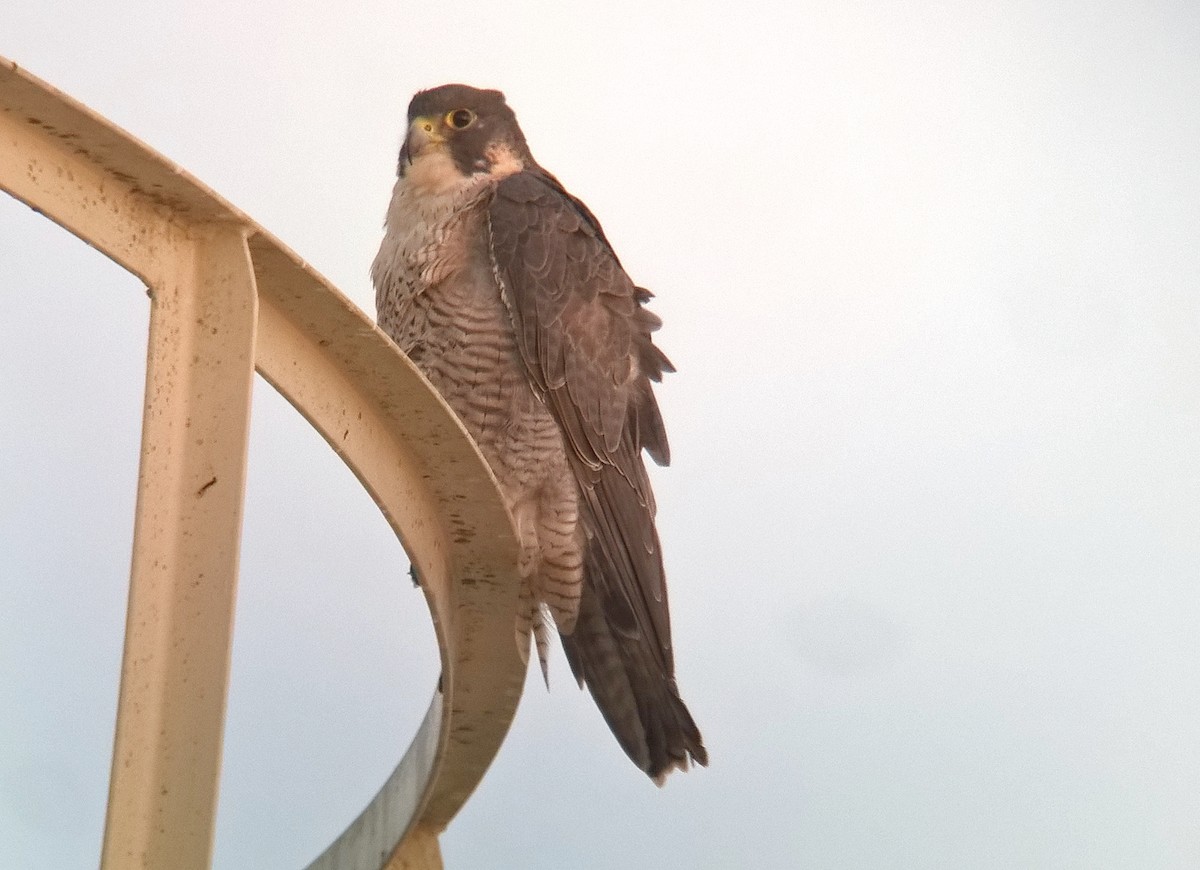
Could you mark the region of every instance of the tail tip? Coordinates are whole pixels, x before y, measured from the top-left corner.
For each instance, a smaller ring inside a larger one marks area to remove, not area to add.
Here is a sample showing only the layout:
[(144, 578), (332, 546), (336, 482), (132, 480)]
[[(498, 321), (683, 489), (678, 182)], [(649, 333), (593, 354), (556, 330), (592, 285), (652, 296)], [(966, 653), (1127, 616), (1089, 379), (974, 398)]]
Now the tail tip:
[(669, 757), (656, 765), (651, 766), (645, 771), (657, 787), (662, 788), (665, 784), (670, 774), (674, 772), (686, 772), (695, 767), (708, 767), (708, 755), (704, 746), (698, 740), (680, 754)]

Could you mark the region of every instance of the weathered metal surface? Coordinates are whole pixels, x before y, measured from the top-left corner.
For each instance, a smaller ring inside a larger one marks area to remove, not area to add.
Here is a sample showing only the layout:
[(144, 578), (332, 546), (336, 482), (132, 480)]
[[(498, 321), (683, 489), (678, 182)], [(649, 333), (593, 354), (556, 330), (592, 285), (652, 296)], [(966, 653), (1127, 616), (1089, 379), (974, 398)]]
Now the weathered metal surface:
[(457, 419), (411, 363), (350, 301), (252, 220), (147, 146), (8, 61), (0, 59), (0, 187), (56, 221), (146, 281), (152, 298), (146, 404), (126, 644), (103, 857), (104, 868), (200, 868), (209, 867), (225, 704), (244, 473), (251, 364), (316, 427), (379, 504), (419, 571), (441, 649), (443, 684), (407, 754), (370, 806), (312, 867), (352, 870), (441, 867), (436, 838), (473, 791), (507, 733), (519, 699), (525, 668), (513, 638), (518, 585), (514, 532), (490, 472)]
[(102, 867), (206, 868), (210, 864), (233, 622), (254, 356), (256, 294), (246, 241), (236, 225), (218, 226), (179, 252), (188, 254), (162, 266), (162, 282), (156, 285), (152, 302), (141, 459), (123, 664)]

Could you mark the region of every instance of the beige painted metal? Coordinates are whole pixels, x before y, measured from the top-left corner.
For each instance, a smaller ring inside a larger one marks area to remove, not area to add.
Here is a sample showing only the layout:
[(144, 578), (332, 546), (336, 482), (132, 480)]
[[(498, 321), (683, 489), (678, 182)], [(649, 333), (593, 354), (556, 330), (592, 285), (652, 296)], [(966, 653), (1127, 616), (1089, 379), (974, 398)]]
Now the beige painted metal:
[(351, 870), (441, 867), (437, 837), (469, 797), (504, 739), (519, 700), (526, 667), (513, 640), (518, 585), (515, 537), (492, 476), (459, 422), (413, 366), (353, 304), (253, 221), (141, 142), (0, 57), (0, 187), (70, 230), (146, 281), (152, 299), (142, 449), (128, 615), (102, 867), (189, 870), (210, 865), (228, 673), (252, 374), (255, 368), (316, 427), (370, 493), (400, 537), (420, 575), (441, 650), (442, 677), (424, 721), (403, 760), (359, 818), (311, 867)]
[(164, 283), (154, 285), (143, 428), (143, 440), (123, 666), (102, 867), (153, 867), (204, 868), (209, 866), (229, 661), (253, 370), (256, 311), (255, 283), (244, 235), (237, 225), (224, 225), (197, 234), (178, 260), (164, 265)]

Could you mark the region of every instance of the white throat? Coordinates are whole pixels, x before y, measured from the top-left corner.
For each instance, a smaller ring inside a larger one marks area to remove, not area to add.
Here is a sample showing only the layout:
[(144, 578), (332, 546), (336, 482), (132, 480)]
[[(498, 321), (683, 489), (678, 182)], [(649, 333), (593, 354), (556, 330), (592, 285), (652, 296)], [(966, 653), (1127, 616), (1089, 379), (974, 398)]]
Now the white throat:
[(405, 168), (405, 174), (396, 181), (385, 219), (385, 233), (371, 271), (377, 294), (377, 305), (384, 292), (395, 292), (397, 285), (407, 287), (406, 295), (436, 282), (447, 265), (441, 249), (459, 218), (495, 180), (485, 172), (465, 177), (443, 149), (428, 149)]

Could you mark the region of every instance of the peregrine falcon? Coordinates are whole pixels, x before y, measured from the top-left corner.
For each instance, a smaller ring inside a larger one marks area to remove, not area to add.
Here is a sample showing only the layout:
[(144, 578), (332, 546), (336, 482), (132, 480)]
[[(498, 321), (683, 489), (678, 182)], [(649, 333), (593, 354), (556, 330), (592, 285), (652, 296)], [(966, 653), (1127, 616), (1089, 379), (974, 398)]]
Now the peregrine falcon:
[(531, 633), (546, 677), (547, 616), (557, 628), (571, 670), (581, 686), (587, 686), (619, 743), (634, 763), (660, 785), (672, 770), (708, 762), (702, 738), (676, 687), (665, 578), (651, 489), (641, 451), (663, 466), (669, 461), (667, 438), (651, 384), (673, 368), (651, 339), (661, 320), (645, 308), (652, 294), (631, 283), (593, 213), (535, 160), (502, 92), (452, 84), (417, 93), (412, 100), (382, 243), (372, 267), (378, 322), (454, 408), (494, 471), (518, 532), (523, 595), (516, 635), (526, 657)]

